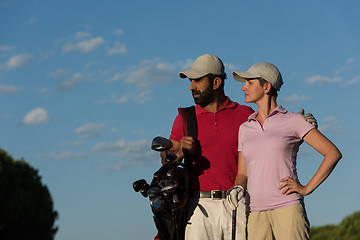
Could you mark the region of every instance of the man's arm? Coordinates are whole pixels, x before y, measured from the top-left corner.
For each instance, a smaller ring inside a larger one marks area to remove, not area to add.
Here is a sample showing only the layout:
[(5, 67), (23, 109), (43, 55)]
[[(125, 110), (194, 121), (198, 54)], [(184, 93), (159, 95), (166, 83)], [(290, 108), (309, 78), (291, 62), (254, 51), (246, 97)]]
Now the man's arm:
[(161, 163), (164, 165), (166, 163), (165, 159), (166, 153), (172, 153), (176, 155), (176, 160), (174, 161), (181, 161), (184, 157), (185, 153), (188, 152), (189, 154), (193, 154), (195, 152), (195, 148), (196, 146), (195, 141), (193, 138), (193, 137), (186, 136), (181, 139), (180, 142), (178, 142), (170, 138), (171, 143), (172, 141), (173, 146), (172, 148), (165, 152), (161, 152), (160, 154), (161, 158)]
[(235, 177), (234, 187), (228, 190), (226, 194), (227, 198), (227, 200), (229, 203), (231, 208), (234, 210), (238, 207), (239, 202), (244, 196), (247, 186), (247, 178), (246, 165), (245, 160), (242, 154), (242, 152), (239, 152), (238, 163), (238, 169), (236, 179)]
[(234, 185), (241, 185), (244, 189), (245, 191), (247, 188), (247, 178), (246, 163), (244, 158), (241, 151), (240, 153), (239, 151), (238, 162), (238, 168), (237, 175), (235, 179)]

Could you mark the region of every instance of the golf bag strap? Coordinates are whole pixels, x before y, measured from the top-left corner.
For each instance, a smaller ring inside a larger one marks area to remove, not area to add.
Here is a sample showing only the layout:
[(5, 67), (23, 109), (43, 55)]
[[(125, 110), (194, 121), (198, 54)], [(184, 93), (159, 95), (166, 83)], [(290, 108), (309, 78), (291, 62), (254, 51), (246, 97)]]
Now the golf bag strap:
[(198, 136), (198, 128), (196, 114), (195, 110), (195, 106), (189, 106), (191, 107), (182, 108), (178, 108), (179, 114), (183, 124), (184, 128), (184, 136), (190, 136), (194, 138), (196, 140)]
[[(182, 121), (183, 125), (184, 136), (190, 136), (194, 138), (194, 140), (197, 140), (198, 134), (198, 128), (196, 114), (195, 110), (195, 106), (189, 106), (191, 107), (182, 108), (178, 108), (179, 114)], [(184, 164), (189, 170), (192, 166), (192, 162), (189, 155), (185, 152)]]

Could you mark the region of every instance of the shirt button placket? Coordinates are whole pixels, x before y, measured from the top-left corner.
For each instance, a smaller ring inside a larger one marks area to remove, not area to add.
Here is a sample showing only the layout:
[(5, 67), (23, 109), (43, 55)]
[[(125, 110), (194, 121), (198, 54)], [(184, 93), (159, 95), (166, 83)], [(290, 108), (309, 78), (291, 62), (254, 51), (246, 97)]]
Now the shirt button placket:
[(214, 126), (216, 130), (218, 129), (218, 125), (216, 113), (214, 113)]

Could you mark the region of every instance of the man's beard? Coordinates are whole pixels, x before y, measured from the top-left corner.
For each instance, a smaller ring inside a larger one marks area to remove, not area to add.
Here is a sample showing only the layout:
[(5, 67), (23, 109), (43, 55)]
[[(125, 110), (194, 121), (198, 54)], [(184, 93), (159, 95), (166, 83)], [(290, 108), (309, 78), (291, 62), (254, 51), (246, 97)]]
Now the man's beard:
[(198, 97), (193, 97), (196, 104), (198, 104), (202, 107), (205, 107), (211, 103), (214, 102), (215, 98), (215, 90), (211, 87), (213, 86), (210, 86), (202, 92), (200, 91), (193, 90), (192, 92), (193, 94), (197, 94), (200, 96)]

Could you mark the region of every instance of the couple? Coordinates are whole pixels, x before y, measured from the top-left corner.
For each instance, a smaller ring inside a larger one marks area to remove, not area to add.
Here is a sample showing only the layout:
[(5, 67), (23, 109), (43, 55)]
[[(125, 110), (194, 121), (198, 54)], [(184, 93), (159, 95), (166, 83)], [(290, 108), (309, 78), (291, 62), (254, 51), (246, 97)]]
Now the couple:
[[(197, 58), (190, 69), (180, 73), (180, 78), (189, 78), (191, 92), (196, 104), (195, 108), (198, 125), (198, 138), (196, 142), (192, 137), (184, 136), (183, 125), (179, 115), (175, 118), (170, 137), (174, 147), (169, 151), (176, 154), (178, 160), (184, 159), (184, 148), (189, 153), (192, 161), (190, 191), (188, 203), (189, 217), (184, 239), (231, 239), (232, 227), (232, 210), (237, 208), (236, 234), (238, 239), (263, 239), (309, 239), (309, 226), (303, 201), (303, 196), (310, 194), (327, 178), (342, 156), (337, 147), (316, 129), (316, 121), (311, 114), (303, 115), (286, 111), (282, 106), (277, 105), (276, 98), (283, 82), (282, 77), (277, 67), (270, 63), (255, 63), (248, 71), (232, 73), (236, 81), (244, 82), (241, 90), (245, 92), (245, 103), (254, 103), (259, 107), (256, 113), (251, 108), (231, 101), (225, 94), (224, 89), (226, 75), (222, 61), (214, 55), (206, 54)], [(304, 141), (318, 151), (324, 158), (318, 170), (310, 181), (304, 185), (300, 184), (296, 171), (296, 158), (299, 146)], [(245, 220), (245, 197), (249, 212)]]

